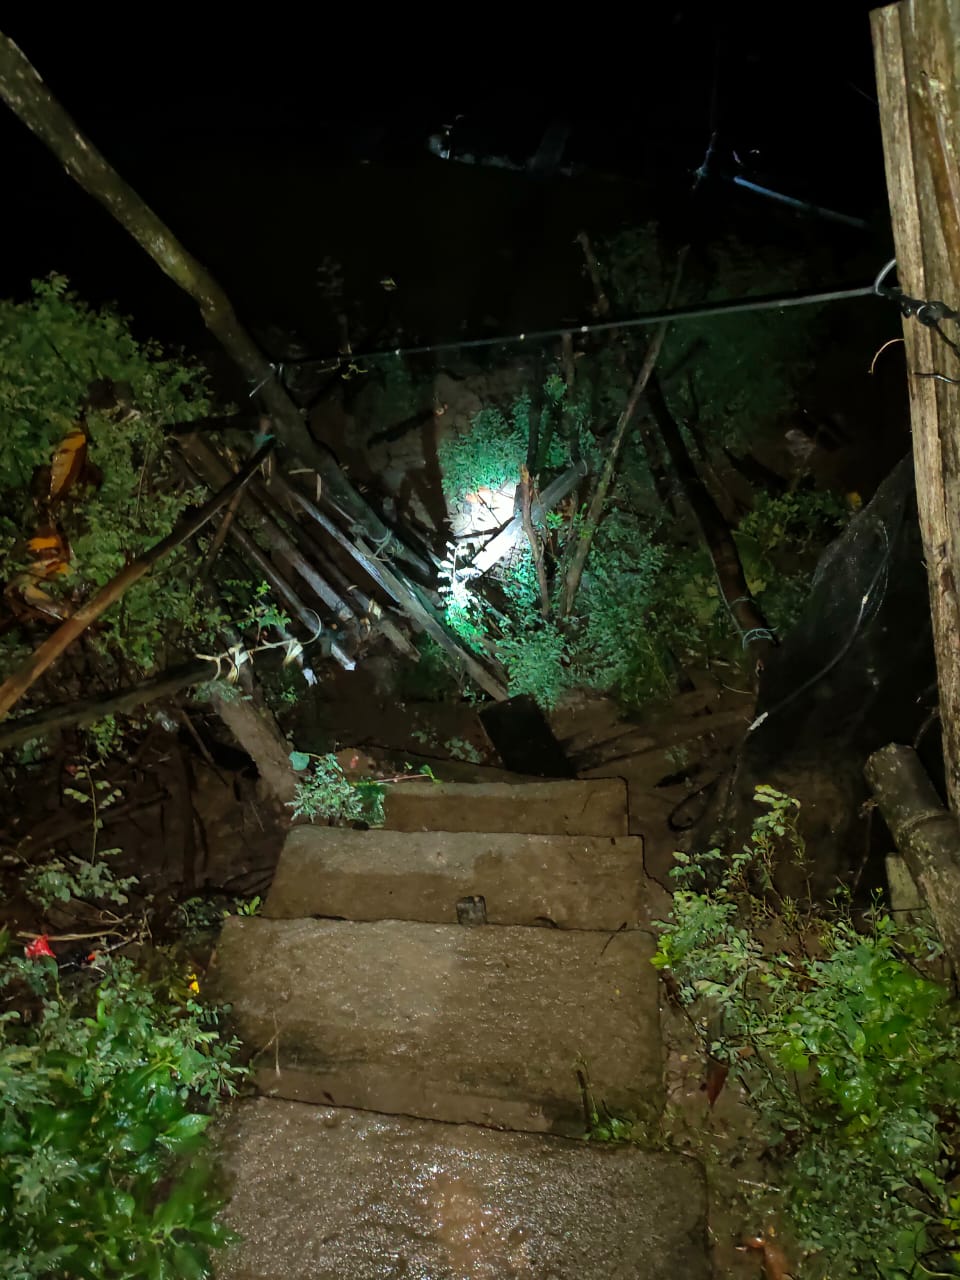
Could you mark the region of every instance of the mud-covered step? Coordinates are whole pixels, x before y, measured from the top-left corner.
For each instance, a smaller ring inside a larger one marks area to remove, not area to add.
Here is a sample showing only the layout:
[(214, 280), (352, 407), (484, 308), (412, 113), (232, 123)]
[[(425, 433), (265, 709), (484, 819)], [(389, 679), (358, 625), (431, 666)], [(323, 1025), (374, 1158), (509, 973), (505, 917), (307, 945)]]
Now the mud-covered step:
[(216, 994), (231, 1003), (237, 1032), (254, 1056), (261, 1091), (304, 1101), (529, 1131), (580, 1134), (584, 1131), (583, 1100), (576, 1069), (583, 1063), (598, 1103), (645, 1126), (655, 1122), (663, 1105), (657, 981), (650, 936), (637, 930), (609, 934), (491, 925), (472, 927), (391, 921), (360, 924), (333, 920), (279, 920), (233, 917), (224, 924), (214, 973)]
[(618, 836), (628, 834), (627, 785), (618, 777), (594, 780), (471, 784), (416, 782), (390, 786), (386, 802), (386, 827), (401, 831), (433, 831)]
[(342, 828), (302, 826), (293, 829), (287, 837), (263, 914), (271, 918), (338, 917), (360, 921), (390, 919), (457, 923), (457, 902), (467, 897), (483, 896), (490, 924), (553, 925), (563, 928), (614, 930), (646, 919), (643, 843), (639, 837), (558, 836), (449, 832), (356, 831)]
[(239, 1106), (220, 1139), (222, 1164), (232, 1195), (223, 1216), (244, 1239), (216, 1258), (216, 1275), (223, 1280), (480, 1280), (625, 1280), (709, 1280), (704, 1177), (697, 1163), (680, 1156), (418, 1120), (406, 1120), (261, 1098)]

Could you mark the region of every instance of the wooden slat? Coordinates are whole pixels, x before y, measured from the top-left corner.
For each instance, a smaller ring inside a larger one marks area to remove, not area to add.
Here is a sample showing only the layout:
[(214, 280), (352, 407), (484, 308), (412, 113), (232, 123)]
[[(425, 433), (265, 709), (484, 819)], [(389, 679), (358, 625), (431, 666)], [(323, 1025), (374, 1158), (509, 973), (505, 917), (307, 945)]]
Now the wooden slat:
[[(900, 286), (911, 297), (943, 301), (952, 308), (960, 307), (960, 175), (957, 134), (960, 127), (960, 0), (905, 0), (872, 13), (871, 17), (886, 169)], [(956, 588), (960, 577), (960, 386), (921, 374), (937, 373), (960, 379), (960, 361), (936, 333), (913, 318), (905, 318), (904, 327), (919, 511), (929, 579), (949, 803), (954, 812), (960, 812), (960, 610)], [(960, 326), (949, 320), (942, 323), (950, 338), (960, 341)]]

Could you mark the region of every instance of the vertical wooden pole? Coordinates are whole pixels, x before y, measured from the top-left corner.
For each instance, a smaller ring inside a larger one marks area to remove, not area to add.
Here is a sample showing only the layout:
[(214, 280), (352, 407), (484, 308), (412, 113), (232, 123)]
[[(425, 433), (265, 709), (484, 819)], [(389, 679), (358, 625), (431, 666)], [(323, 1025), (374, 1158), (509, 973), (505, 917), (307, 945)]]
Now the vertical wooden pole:
[[(906, 0), (872, 12), (871, 18), (887, 180), (897, 260), (897, 277), (904, 294), (960, 309), (960, 0)], [(960, 379), (960, 359), (936, 331), (910, 316), (903, 325), (908, 376), (919, 514), (928, 574), (937, 664), (948, 799), (952, 811), (960, 814), (960, 506), (960, 385), (943, 379)], [(960, 325), (947, 318), (940, 323), (947, 336), (960, 345)]]

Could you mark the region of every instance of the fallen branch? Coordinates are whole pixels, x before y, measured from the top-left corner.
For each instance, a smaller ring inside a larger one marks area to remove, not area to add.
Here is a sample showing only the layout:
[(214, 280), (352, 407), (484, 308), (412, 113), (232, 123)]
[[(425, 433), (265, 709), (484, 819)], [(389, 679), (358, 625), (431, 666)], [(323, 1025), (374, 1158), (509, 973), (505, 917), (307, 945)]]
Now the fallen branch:
[(536, 571), (541, 600), (541, 614), (545, 620), (550, 617), (550, 606), (549, 589), (543, 555), (543, 546), (532, 519), (532, 504), (533, 482), (527, 467), (523, 466), (521, 470), (521, 494), (523, 527), (527, 537)]
[[(495, 564), (511, 552), (523, 530), (522, 514), (514, 517), (482, 547), (470, 563), (478, 575), (485, 573)], [(531, 507), (531, 518), (535, 521), (541, 520), (546, 512), (552, 510), (569, 494), (575, 490), (588, 471), (586, 463), (582, 461), (576, 463), (544, 489)]]
[[(658, 326), (647, 347), (641, 367), (627, 401), (618, 419), (587, 513), (583, 529), (577, 541), (565, 575), (560, 610), (561, 618), (570, 614), (615, 473), (626, 430), (632, 420), (656, 365), (669, 324), (665, 322)], [(683, 249), (680, 254), (665, 309), (669, 310), (674, 304), (687, 251)]]
[(689, 455), (678, 425), (667, 405), (658, 381), (654, 374), (647, 389), (647, 401), (699, 529), (703, 541), (713, 563), (723, 602), (740, 632), (744, 649), (753, 651), (759, 662), (775, 645), (774, 637), (748, 586), (737, 546), (727, 522)]
[(84, 727), (108, 715), (125, 714), (143, 705), (216, 677), (216, 663), (208, 660), (197, 660), (152, 676), (135, 686), (117, 692), (57, 705), (17, 719), (0, 731), (0, 752), (24, 743), (71, 727)]
[[(577, 238), (583, 252), (587, 270), (594, 288), (597, 314), (601, 320), (610, 320), (612, 312), (611, 302), (603, 287), (599, 265), (588, 234), (582, 231)], [(670, 509), (672, 505), (669, 485), (663, 461), (649, 433), (641, 432), (640, 439), (657, 496), (666, 509)], [(620, 330), (612, 329), (608, 334), (615, 358), (626, 380), (630, 379), (626, 350), (618, 340)]]
[(909, 747), (891, 744), (872, 754), (867, 762), (865, 773), (891, 834), (929, 908), (947, 954), (956, 969), (960, 973), (960, 830), (956, 817), (944, 808), (916, 753)]
[(230, 530), (243, 497), (243, 491), (239, 490), (234, 496), (227, 508), (212, 540), (199, 575), (201, 581), (208, 581), (215, 561)]
[(128, 565), (58, 627), (50, 636), (0, 687), (0, 720), (30, 687), (93, 622), (122, 597), (127, 590), (154, 568), (161, 559), (195, 534), (246, 485), (272, 450), (272, 442), (267, 442), (232, 479), (228, 484), (197, 512), (179, 521), (169, 535), (156, 544), (137, 560)]

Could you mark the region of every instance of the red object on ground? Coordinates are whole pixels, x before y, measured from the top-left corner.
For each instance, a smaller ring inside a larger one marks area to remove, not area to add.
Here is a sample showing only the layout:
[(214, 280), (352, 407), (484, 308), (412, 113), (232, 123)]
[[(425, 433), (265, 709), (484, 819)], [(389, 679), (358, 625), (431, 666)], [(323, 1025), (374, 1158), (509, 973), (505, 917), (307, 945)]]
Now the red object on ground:
[(48, 935), (39, 935), (24, 948), (25, 955), (27, 959), (34, 959), (42, 957), (48, 957), (55, 958), (55, 954), (49, 944)]

